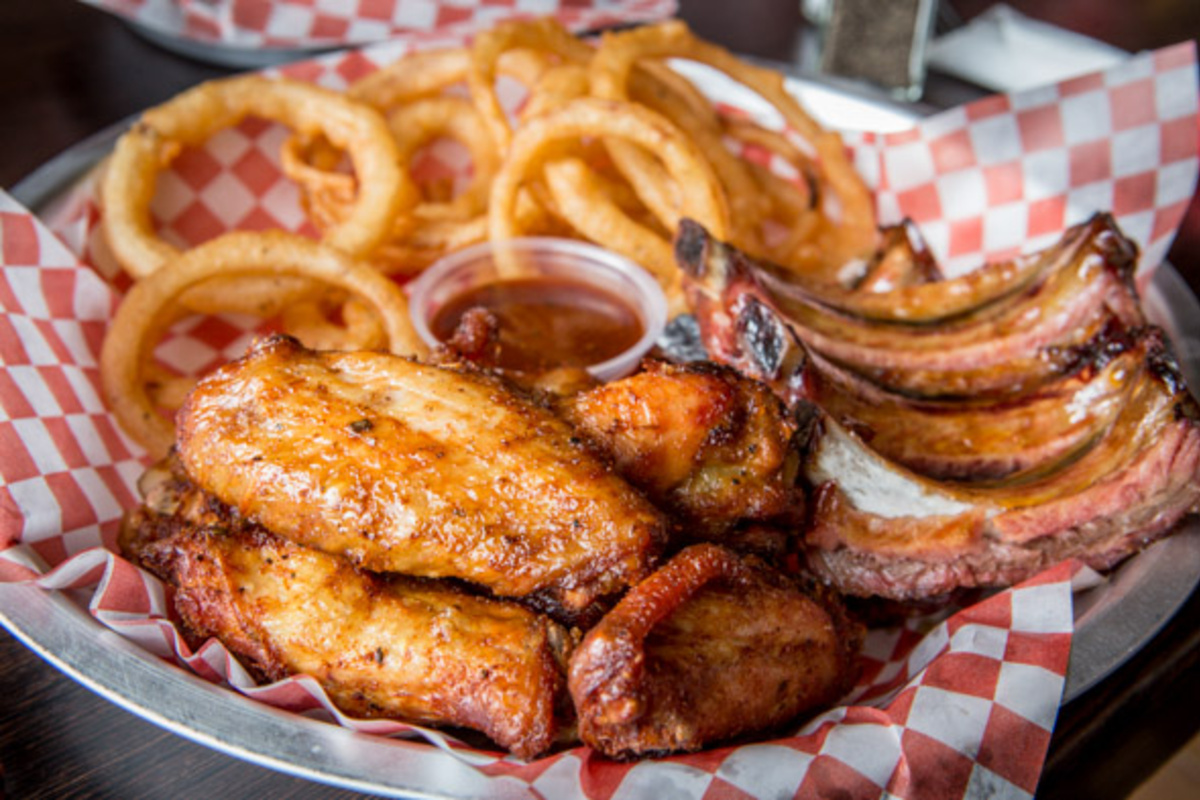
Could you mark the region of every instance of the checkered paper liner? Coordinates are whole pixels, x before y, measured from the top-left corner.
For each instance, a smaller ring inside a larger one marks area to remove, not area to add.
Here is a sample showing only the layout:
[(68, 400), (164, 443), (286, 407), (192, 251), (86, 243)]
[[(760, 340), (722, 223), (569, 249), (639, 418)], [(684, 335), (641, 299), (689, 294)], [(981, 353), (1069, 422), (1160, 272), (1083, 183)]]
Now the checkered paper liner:
[(574, 30), (594, 30), (621, 23), (659, 19), (675, 14), (677, 0), (83, 0), (88, 3), (169, 38), (239, 48), (317, 49), (361, 45), (403, 36), (455, 33), (462, 34), (490, 27), (502, 19), (519, 16), (554, 15)]
[(986, 98), (927, 118), (909, 131), (879, 135), (867, 133), (848, 136), (858, 169), (874, 187), (879, 218), (885, 223), (912, 218), (949, 276), (962, 274), (981, 264), (1052, 246), (1067, 226), (1081, 222), (1097, 211), (1112, 211), (1124, 233), (1140, 244), (1139, 282), (1144, 288), (1154, 267), (1163, 261), (1195, 190), (1197, 179), (1197, 71), (1194, 41), (1134, 56), (1111, 69), (1040, 88)]
[[(447, 748), (472, 772), (525, 780), (532, 796), (636, 797), (665, 787), (684, 796), (923, 797), (1030, 797), (1036, 786), (1063, 688), (1072, 631), (1072, 581), (1083, 573), (1067, 563), (925, 630), (927, 621), (870, 635), (863, 657), (864, 679), (848, 701), (783, 739), (634, 764), (614, 764), (580, 748), (528, 763), (470, 749), (439, 733), (390, 722), (351, 721), (336, 712), (313, 682), (303, 677), (257, 688), (221, 645), (211, 642), (193, 653), (167, 622), (161, 585), (111, 552), (121, 510), (137, 503), (135, 484), (145, 462), (103, 409), (96, 365), (100, 342), (123, 283), (97, 233), (98, 215), (87, 180), (57, 206), (51, 232), (4, 194), (0, 198), (0, 489), (0, 547), (0, 581), (31, 580), (50, 590), (90, 589), (94, 617), (160, 656), (262, 701), (308, 713), (323, 709), (338, 722), (371, 732), (421, 738), (396, 740), (397, 760), (418, 759), (430, 747)], [(918, 219), (936, 247), (938, 226), (955, 220), (922, 216), (920, 199), (934, 192), (940, 210), (957, 214), (968, 205), (947, 194), (971, 173), (986, 177), (997, 164), (1022, 163), (1020, 192), (983, 193), (1000, 208), (1044, 200), (1042, 150), (995, 159), (990, 147), (1012, 148), (987, 137), (998, 119), (1010, 119), (1022, 146), (1044, 140), (1025, 136), (1018, 112), (1042, 107), (1012, 95), (948, 112), (900, 135), (854, 134), (848, 140), (856, 163), (876, 190), (884, 220), (907, 214)], [(277, 150), (284, 133), (276, 126), (252, 120), (183, 155), (162, 178), (154, 209), (166, 238), (191, 245), (229, 228), (279, 227), (308, 231), (295, 189), (278, 173)], [(1153, 184), (1174, 187), (1185, 170), (1190, 194), (1196, 171), (1196, 97), (1194, 51), (1187, 46), (1135, 57), (1116, 78), (1092, 77), (1093, 93), (1128, 84), (1129, 74), (1150, 75), (1158, 133)], [(179, 326), (156, 353), (164, 363), (186, 371), (201, 370), (240, 354), (255, 330), (250, 319), (207, 318)], [(412, 41), (401, 41), (294, 65), (281, 72), (337, 89), (408, 50)], [(1096, 209), (1069, 202), (1070, 187), (1062, 187), (1061, 227)], [(924, 146), (933, 170), (923, 178), (895, 153), (914, 152)], [(455, 151), (433, 148), (428, 169), (462, 170)], [(1130, 128), (1115, 116), (1122, 103), (1090, 103), (1107, 111), (1102, 124), (1115, 131)], [(1073, 155), (1062, 116), (1063, 145), (1053, 151), (1070, 167)], [(1109, 139), (1109, 174), (1117, 158), (1115, 134)], [(1166, 192), (1163, 215), (1182, 203)], [(422, 42), (431, 46), (462, 41), (449, 36)], [(1056, 86), (1056, 98), (1081, 96)], [(1066, 99), (1047, 104), (1065, 115)]]

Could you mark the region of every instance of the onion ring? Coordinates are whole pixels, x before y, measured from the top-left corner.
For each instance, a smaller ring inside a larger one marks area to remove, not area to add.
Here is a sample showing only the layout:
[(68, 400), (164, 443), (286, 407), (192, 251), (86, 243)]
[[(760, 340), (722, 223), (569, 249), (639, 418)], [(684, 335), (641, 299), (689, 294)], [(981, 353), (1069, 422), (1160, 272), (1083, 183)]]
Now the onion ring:
[(528, 49), (554, 54), (568, 62), (584, 64), (593, 56), (593, 49), (573, 35), (552, 17), (543, 17), (536, 20), (504, 22), (476, 37), (471, 50), (471, 65), (467, 75), (468, 86), (474, 101), (501, 152), (506, 152), (514, 134), (496, 94), (495, 83), (498, 62), (503, 54), (514, 49)]
[[(757, 189), (745, 163), (728, 150), (724, 142), (724, 132), (716, 113), (709, 107), (706, 112), (696, 110), (695, 89), (680, 91), (682, 85), (691, 86), (687, 81), (660, 63), (647, 61), (640, 64), (631, 77), (632, 99), (662, 114), (693, 139), (712, 165), (729, 203), (733, 243), (743, 249), (755, 251), (757, 238), (752, 236), (769, 210), (768, 202)], [(677, 204), (676, 190), (651, 154), (622, 142), (607, 142), (611, 158), (645, 203), (665, 225), (674, 217)]]
[(547, 70), (533, 86), (529, 98), (521, 110), (519, 116), (523, 120), (535, 117), (571, 100), (588, 95), (590, 90), (589, 78), (586, 66), (574, 63), (566, 63)]
[[(821, 242), (802, 242), (796, 252), (805, 269), (823, 270), (828, 266), (840, 266), (845, 260), (871, 252), (876, 242), (874, 210), (870, 195), (849, 160), (837, 134), (824, 131), (787, 90), (781, 73), (747, 63), (723, 48), (695, 37), (683, 22), (678, 20), (604, 35), (589, 68), (593, 96), (623, 101), (631, 95), (636, 69), (656, 60), (678, 58), (706, 64), (745, 86), (771, 105), (782, 116), (785, 125), (814, 147), (819, 174), (836, 200), (825, 195), (825, 217), (818, 226), (805, 221), (806, 231), (819, 230)], [(632, 161), (638, 159), (621, 153), (619, 143), (614, 149), (614, 160), (631, 181), (645, 170)], [(646, 182), (644, 198), (651, 207), (662, 202), (652, 195), (661, 182)], [(743, 218), (735, 213), (738, 231), (744, 231)]]
[(590, 65), (590, 71), (593, 94), (598, 97), (616, 100), (627, 99), (630, 76), (636, 64), (642, 59), (680, 58), (706, 64), (722, 72), (756, 93), (776, 109), (790, 127), (805, 139), (813, 141), (824, 132), (785, 88), (783, 74), (742, 61), (726, 49), (695, 37), (682, 21), (675, 20), (656, 25), (605, 34)]
[(400, 163), (407, 166), (421, 148), (441, 138), (453, 139), (465, 146), (471, 156), (472, 172), (470, 185), (450, 201), (441, 203), (424, 202), (417, 205), (411, 212), (416, 218), (433, 219), (467, 220), (485, 212), (492, 178), (499, 166), (499, 159), (493, 142), (482, 119), (470, 101), (457, 97), (433, 97), (415, 101), (390, 113), (388, 120), (397, 147)]
[[(657, 155), (672, 178), (681, 186), (688, 185), (678, 213), (698, 220), (720, 239), (728, 236), (728, 215), (723, 194), (711, 167), (693, 143), (661, 115), (638, 105), (590, 98), (582, 98), (530, 120), (517, 131), (509, 153), (493, 184), (489, 208), (489, 238), (497, 241), (516, 237), (520, 232), (514, 214), (519, 189), (532, 171), (544, 162), (543, 154), (559, 142), (597, 136), (617, 138), (639, 145)], [(673, 231), (679, 221), (676, 217), (667, 228)]]
[[(336, 295), (328, 295), (294, 304), (283, 310), (281, 320), (284, 331), (298, 339), (310, 350), (372, 350), (385, 347), (387, 343), (382, 323), (360, 300), (342, 298)], [(336, 324), (329, 315), (334, 312), (340, 312), (343, 324)]]
[(155, 231), (148, 208), (155, 192), (157, 174), (186, 146), (199, 145), (217, 131), (252, 115), (278, 121), (309, 137), (320, 132), (334, 145), (349, 152), (357, 174), (371, 177), (361, 183), (353, 209), (344, 221), (325, 232), (327, 243), (352, 255), (366, 255), (383, 241), (403, 201), (395, 147), (383, 118), (374, 109), (326, 89), (296, 81), (248, 76), (206, 82), (148, 111), (117, 142), (101, 188), (103, 226), (108, 244), (123, 267), (135, 278), (144, 278), (178, 255), (178, 249), (161, 239)]
[(465, 80), (471, 61), (470, 51), (464, 47), (412, 52), (352, 83), (346, 90), (347, 97), (370, 104), (380, 111), (386, 111), (411, 101), (439, 94), (447, 87)]
[(586, 238), (596, 242), (604, 242), (606, 246), (647, 269), (656, 277), (671, 303), (669, 313), (674, 314), (688, 311), (682, 292), (682, 274), (676, 265), (671, 242), (628, 217), (615, 202), (606, 195), (602, 180), (580, 159), (562, 159), (545, 164), (544, 171), (546, 182), (554, 200), (556, 212)]
[[(453, 85), (465, 82), (471, 67), (472, 53), (468, 48), (447, 48), (443, 49), (411, 52), (356, 81), (347, 88), (346, 94), (352, 99), (367, 103), (384, 112), (413, 101), (438, 95)], [(500, 73), (511, 77), (528, 86), (533, 85), (552, 61), (544, 54), (533, 50), (515, 49), (504, 52), (498, 60), (497, 68)]]

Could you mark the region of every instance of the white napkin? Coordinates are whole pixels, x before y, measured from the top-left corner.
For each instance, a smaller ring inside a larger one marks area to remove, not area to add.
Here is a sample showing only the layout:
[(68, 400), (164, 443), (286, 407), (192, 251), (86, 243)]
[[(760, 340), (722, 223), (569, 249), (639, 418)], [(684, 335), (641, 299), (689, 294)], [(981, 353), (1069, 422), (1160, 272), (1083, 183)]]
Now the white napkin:
[(1086, 36), (1026, 17), (1004, 3), (994, 6), (965, 25), (934, 40), (927, 49), (927, 63), (930, 68), (997, 91), (1010, 92), (1041, 86), (1107, 68), (1128, 57), (1128, 53)]

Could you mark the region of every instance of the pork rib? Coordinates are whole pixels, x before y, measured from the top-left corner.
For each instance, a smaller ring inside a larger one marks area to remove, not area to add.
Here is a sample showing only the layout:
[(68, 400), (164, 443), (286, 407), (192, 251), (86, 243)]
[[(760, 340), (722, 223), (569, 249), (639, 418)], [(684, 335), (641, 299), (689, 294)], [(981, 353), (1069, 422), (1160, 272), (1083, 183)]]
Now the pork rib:
[(743, 300), (733, 339), (713, 346), (742, 371), (770, 385), (789, 403), (810, 399), (842, 425), (856, 432), (873, 450), (922, 475), (938, 479), (979, 482), (1010, 481), (1047, 470), (1080, 454), (1109, 429), (1147, 363), (1148, 348), (1156, 347), (1157, 335), (1143, 335), (1144, 330), (1108, 329), (1086, 347), (1071, 351), (1072, 368), (1057, 380), (1047, 382), (1025, 395), (948, 400), (907, 397), (887, 390), (806, 350), (778, 312), (749, 295)]
[[(1009, 585), (1069, 556), (1106, 569), (1171, 529), (1200, 499), (1200, 416), (1159, 329), (1144, 325), (1127, 277), (1128, 247), (1107, 218), (1099, 217), (1069, 232), (1036, 288), (999, 300), (926, 338), (929, 331), (892, 325), (890, 342), (877, 321), (848, 320), (811, 306), (795, 319), (796, 304), (766, 289), (755, 264), (692, 225), (684, 226), (676, 245), (707, 349), (713, 356), (767, 382), (813, 426), (803, 472), (816, 491), (805, 545), (810, 566), (846, 593), (913, 601), (967, 587)], [(940, 464), (942, 477), (960, 467), (975, 484), (948, 483), (920, 475), (870, 448), (859, 432), (924, 468)], [(853, 431), (812, 403), (835, 390), (846, 393), (839, 410)], [(987, 422), (992, 413), (997, 441), (981, 443), (961, 434)], [(1094, 419), (1073, 431), (1073, 405), (1088, 405)], [(921, 435), (930, 443), (943, 434), (948, 447), (916, 454)], [(1091, 320), (1082, 334), (1063, 331), (1064, 320)], [(905, 425), (929, 427), (912, 443), (904, 443)], [(1016, 382), (1008, 395), (995, 394), (997, 376)], [(1026, 423), (1037, 428), (1024, 442), (1012, 434)], [(896, 375), (904, 376), (898, 387), (929, 398), (904, 397), (897, 392)], [(960, 397), (964, 387), (982, 390), (982, 396)], [(900, 427), (880, 436), (873, 430), (892, 423)], [(829, 348), (830, 337), (842, 333), (841, 347)], [(927, 342), (938, 341), (946, 350), (930, 353)], [(850, 409), (871, 418), (863, 427)]]
[(1156, 373), (1155, 360), (1167, 357), (1161, 349), (1148, 355), (1149, 366), (1110, 430), (1080, 458), (1035, 480), (985, 488), (959, 486), (927, 480), (874, 453), (853, 434), (826, 417), (810, 451), (805, 472), (817, 490), (805, 547), (810, 567), (848, 594), (914, 600), (945, 594), (959, 588), (1008, 585), (1024, 579), (1067, 557), (1077, 558), (1098, 569), (1107, 569), (1171, 530), (1184, 515), (1196, 509), (1200, 494), (1200, 417), (1195, 401), (1170, 373)]
[[(937, 397), (1022, 394), (1073, 368), (1072, 353), (1115, 325), (1133, 327), (1144, 323), (1130, 277), (1137, 252), (1106, 214), (1097, 217), (1068, 231), (1062, 242), (1036, 259), (1035, 277), (1020, 289), (960, 310), (956, 315), (917, 324), (902, 320), (881, 320), (834, 309), (794, 283), (785, 283), (775, 268), (755, 262), (727, 244), (714, 240), (698, 223), (684, 221), (676, 238), (676, 257), (685, 274), (685, 288), (708, 342), (718, 343), (728, 338), (744, 304), (750, 296), (777, 310), (804, 345), (818, 355), (889, 390), (912, 396)], [(954, 282), (947, 281), (863, 296), (883, 304), (894, 300), (897, 292), (925, 290)]]

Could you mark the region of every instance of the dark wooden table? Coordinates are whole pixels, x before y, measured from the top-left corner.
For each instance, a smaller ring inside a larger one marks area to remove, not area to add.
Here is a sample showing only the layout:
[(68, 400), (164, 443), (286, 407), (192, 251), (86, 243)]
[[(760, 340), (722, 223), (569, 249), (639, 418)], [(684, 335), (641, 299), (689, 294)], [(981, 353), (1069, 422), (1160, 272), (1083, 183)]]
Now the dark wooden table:
[[(0, 630), (0, 769), (4, 798), (99, 797), (130, 798), (175, 796), (186, 786), (188, 796), (329, 798), (358, 796), (260, 768), (190, 742), (127, 713), (64, 676)], [(139, 38), (113, 18), (72, 0), (39, 0), (33, 3), (0, 2), (0, 184), (8, 189), (42, 163), (90, 135), (201, 80), (229, 72), (165, 52)], [(1200, 729), (1200, 595), (1195, 595), (1152, 643), (1112, 676), (1060, 710), (1039, 795), (1045, 798), (1123, 798)], [(1095, 12), (1074, 18), (1060, 13), (1057, 23), (1086, 22), (1088, 32), (1130, 49), (1167, 44), (1200, 33), (1195, 14), (1136, 27), (1128, 21), (1130, 2), (1115, 4), (1124, 15), (1098, 20)], [(1194, 203), (1188, 222), (1170, 256), (1195, 291), (1200, 291), (1200, 216)], [(957, 101), (978, 91), (934, 75), (928, 96), (935, 102)], [(702, 23), (702, 33), (720, 39), (722, 28), (699, 0), (684, 3), (684, 14)], [(755, 33), (744, 26), (724, 29), (743, 38), (733, 45), (751, 49)], [(752, 1), (765, 13), (797, 4)], [(957, 3), (973, 14), (981, 2)]]

